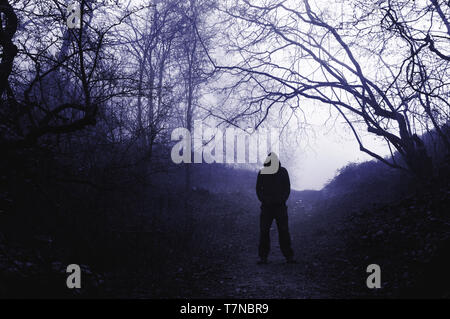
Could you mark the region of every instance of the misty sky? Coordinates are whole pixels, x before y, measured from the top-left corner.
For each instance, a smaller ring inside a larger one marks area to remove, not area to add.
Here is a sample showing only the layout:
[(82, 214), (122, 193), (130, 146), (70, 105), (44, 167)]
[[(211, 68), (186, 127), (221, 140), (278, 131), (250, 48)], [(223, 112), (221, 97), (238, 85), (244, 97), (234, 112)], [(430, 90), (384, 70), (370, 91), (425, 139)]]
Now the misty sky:
[[(360, 151), (358, 144), (354, 138), (342, 124), (336, 124), (335, 128), (330, 130), (323, 127), (315, 127), (316, 136), (309, 139), (310, 146), (304, 147), (300, 147), (292, 153), (295, 158), (290, 158), (282, 164), (289, 170), (291, 178), (292, 187), (299, 190), (308, 189), (321, 189), (325, 183), (334, 177), (338, 169), (352, 162), (360, 162), (374, 159), (368, 155)], [(365, 145), (376, 151), (380, 154), (385, 155), (389, 155), (389, 150), (386, 150), (384, 145), (371, 136), (367, 136)]]
[[(359, 146), (350, 129), (343, 119), (328, 105), (305, 99), (302, 103), (302, 109), (309, 115), (305, 123), (299, 123), (293, 120), (288, 123), (289, 128), (282, 134), (280, 150), (280, 158), (282, 165), (288, 169), (291, 180), (292, 188), (299, 190), (310, 189), (319, 190), (331, 179), (336, 175), (337, 170), (350, 163), (374, 160), (371, 156), (359, 150)], [(365, 133), (360, 129), (360, 137), (366, 147), (382, 156), (389, 156), (389, 150), (383, 140), (373, 134)], [(278, 126), (279, 118), (273, 117), (264, 123), (266, 128)], [(207, 105), (213, 105), (218, 102), (212, 96), (208, 96), (203, 103)], [(232, 166), (246, 168), (248, 164), (235, 164)], [(270, 114), (277, 114), (280, 109), (274, 109)], [(259, 162), (266, 158), (258, 158)], [(303, 129), (298, 127), (303, 125)]]
[[(289, 147), (279, 154), (282, 163), (290, 172), (292, 188), (300, 190), (305, 189), (321, 189), (328, 181), (334, 177), (338, 169), (352, 162), (360, 162), (374, 159), (360, 151), (356, 140), (342, 118), (331, 112), (332, 116), (330, 120), (330, 106), (305, 100), (303, 110), (308, 115), (306, 127), (296, 131), (296, 123), (290, 123), (291, 129), (289, 136), (284, 136), (288, 141)], [(363, 128), (362, 139), (365, 147), (384, 157), (390, 153), (384, 141), (371, 134), (364, 133), (365, 128)], [(234, 65), (235, 55), (225, 54), (219, 44), (210, 54), (223, 65)], [(204, 107), (223, 108), (243, 107), (241, 103), (237, 102), (234, 107), (232, 102), (224, 104), (217, 103), (216, 99), (210, 96), (203, 99)], [(325, 7), (336, 12), (342, 8), (342, 3), (336, 3), (332, 1), (318, 1), (312, 1), (317, 7)], [(310, 68), (306, 63), (301, 68)], [(280, 60), (285, 59), (281, 53)], [(143, 3), (139, 0), (134, 0), (138, 3)]]
[[(349, 163), (366, 161), (374, 159), (359, 150), (359, 146), (354, 136), (342, 117), (328, 105), (311, 100), (301, 99), (301, 110), (297, 110), (299, 121), (295, 120), (286, 121), (291, 116), (289, 108), (280, 112), (280, 107), (274, 107), (270, 112), (266, 125), (281, 127), (288, 121), (289, 133), (282, 136), (288, 146), (283, 148), (279, 155), (283, 166), (287, 168), (290, 174), (292, 187), (299, 190), (306, 189), (321, 189), (328, 181), (334, 177), (338, 169)], [(366, 127), (355, 124), (358, 129), (360, 137), (365, 147), (382, 156), (389, 155), (389, 150), (385, 141), (372, 134), (366, 133)], [(239, 59), (239, 55), (235, 55), (229, 52), (225, 53), (220, 44), (209, 52), (220, 65), (234, 65)], [(229, 100), (219, 104), (215, 98), (205, 98), (205, 106), (218, 105), (220, 110), (236, 110), (243, 108), (242, 101), (235, 101)], [(277, 56), (272, 58), (274, 63), (290, 65), (289, 52), (278, 52)], [(300, 64), (302, 69), (314, 72), (314, 67), (306, 60)], [(330, 8), (331, 4), (329, 1), (313, 1), (317, 6)], [(341, 11), (343, 3), (333, 3), (334, 11)], [(245, 121), (239, 125), (243, 127), (252, 125)], [(227, 82), (222, 76), (219, 86)], [(245, 88), (241, 93), (245, 96)], [(370, 65), (376, 69), (377, 65)], [(304, 118), (301, 113), (305, 114)]]
[[(371, 156), (359, 150), (359, 146), (354, 136), (342, 117), (328, 105), (304, 99), (301, 107), (308, 116), (303, 126), (295, 121), (289, 122), (290, 129), (287, 134), (282, 135), (282, 145), (280, 149), (280, 158), (282, 165), (286, 167), (290, 174), (292, 187), (297, 190), (310, 189), (320, 189), (337, 174), (337, 170), (350, 163), (374, 160)], [(382, 156), (389, 156), (389, 150), (384, 141), (373, 134), (366, 133), (360, 128), (359, 133), (364, 146)]]

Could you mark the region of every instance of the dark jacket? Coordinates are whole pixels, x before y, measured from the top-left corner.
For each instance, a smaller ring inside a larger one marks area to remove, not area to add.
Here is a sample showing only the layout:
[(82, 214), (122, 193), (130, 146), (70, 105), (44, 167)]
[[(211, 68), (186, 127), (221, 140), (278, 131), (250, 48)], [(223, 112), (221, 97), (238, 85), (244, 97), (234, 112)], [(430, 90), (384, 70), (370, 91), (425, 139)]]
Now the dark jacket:
[(261, 174), (261, 170), (258, 174), (256, 186), (256, 191), (258, 198), (262, 203), (264, 205), (284, 205), (288, 198), (290, 193), (290, 182), (289, 175), (286, 169), (282, 167), (280, 162), (279, 170), (274, 174)]

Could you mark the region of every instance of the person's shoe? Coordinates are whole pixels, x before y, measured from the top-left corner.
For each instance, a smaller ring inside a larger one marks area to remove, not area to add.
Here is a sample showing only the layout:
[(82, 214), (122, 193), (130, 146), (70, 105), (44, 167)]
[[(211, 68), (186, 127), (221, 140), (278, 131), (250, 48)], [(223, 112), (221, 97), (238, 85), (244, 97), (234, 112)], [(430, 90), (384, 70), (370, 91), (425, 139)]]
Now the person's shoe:
[(264, 258), (262, 259), (261, 259), (256, 263), (260, 265), (268, 264), (268, 260)]
[(297, 264), (297, 262), (294, 258), (290, 257), (292, 258), (287, 258), (286, 262), (289, 264)]

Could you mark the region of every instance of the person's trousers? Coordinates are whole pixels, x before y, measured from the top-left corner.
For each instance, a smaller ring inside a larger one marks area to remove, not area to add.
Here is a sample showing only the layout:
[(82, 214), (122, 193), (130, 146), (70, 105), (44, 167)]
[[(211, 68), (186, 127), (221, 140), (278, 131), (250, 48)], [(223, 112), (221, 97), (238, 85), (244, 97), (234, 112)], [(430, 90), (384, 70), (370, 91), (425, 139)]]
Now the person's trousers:
[(280, 247), (284, 257), (288, 259), (293, 257), (293, 251), (291, 247), (291, 240), (289, 232), (288, 223), (287, 206), (283, 204), (284, 205), (270, 205), (272, 206), (265, 205), (261, 206), (260, 225), (259, 257), (262, 259), (266, 259), (269, 253), (270, 249), (270, 229), (273, 221), (275, 218), (277, 225), (278, 229), (279, 241)]

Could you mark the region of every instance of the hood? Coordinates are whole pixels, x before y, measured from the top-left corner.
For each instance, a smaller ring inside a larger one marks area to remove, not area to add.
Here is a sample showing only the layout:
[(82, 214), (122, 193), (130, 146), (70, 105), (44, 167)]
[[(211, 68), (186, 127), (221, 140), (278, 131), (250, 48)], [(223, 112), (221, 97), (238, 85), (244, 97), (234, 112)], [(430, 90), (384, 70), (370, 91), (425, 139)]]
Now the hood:
[(280, 162), (278, 157), (276, 153), (274, 152), (270, 152), (265, 160), (263, 165), (266, 167), (269, 167), (271, 164), (272, 159), (279, 162), (279, 166), (281, 166), (281, 162)]

